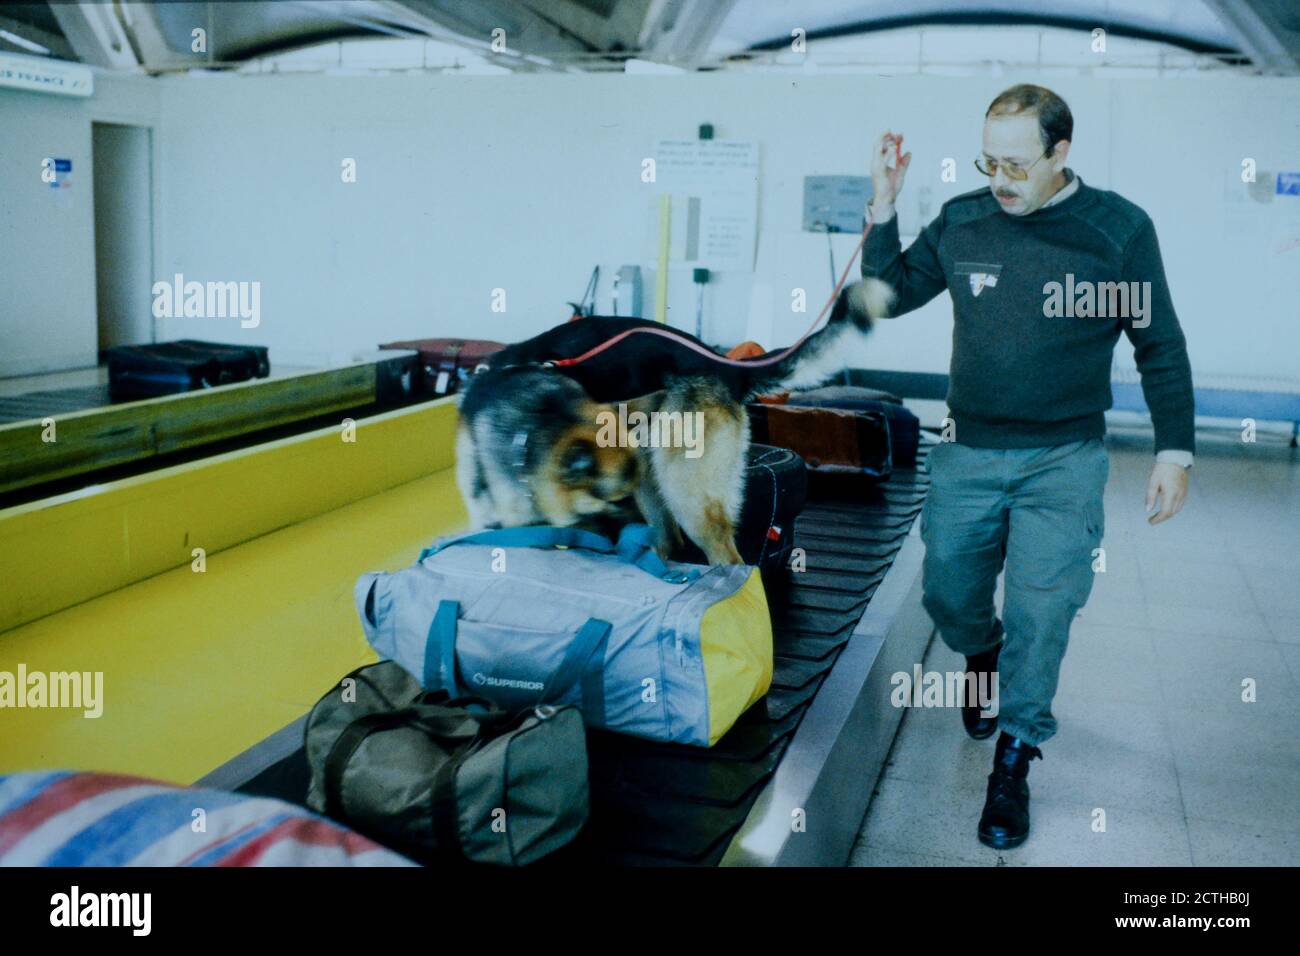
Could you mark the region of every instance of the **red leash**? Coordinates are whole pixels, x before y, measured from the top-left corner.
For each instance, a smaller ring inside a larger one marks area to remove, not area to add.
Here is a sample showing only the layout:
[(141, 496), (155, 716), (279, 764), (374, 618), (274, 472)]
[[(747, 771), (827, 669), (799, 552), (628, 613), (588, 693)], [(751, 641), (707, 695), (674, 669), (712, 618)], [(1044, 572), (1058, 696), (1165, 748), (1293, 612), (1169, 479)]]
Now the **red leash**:
[(585, 361), (606, 350), (631, 335), (641, 333), (654, 334), (670, 338), (720, 363), (748, 367), (763, 366), (780, 362), (797, 349), (812, 335), (838, 297), (856, 260), (864, 245), (873, 225), (868, 209), (868, 219), (861, 238), (831, 295), (827, 302), (808, 330), (791, 346), (777, 354), (766, 358), (743, 360), (726, 358), (692, 341), (683, 338), (674, 331), (652, 326), (643, 326), (627, 330), (614, 336), (577, 357), (554, 360), (548, 364), (560, 367), (568, 367)]

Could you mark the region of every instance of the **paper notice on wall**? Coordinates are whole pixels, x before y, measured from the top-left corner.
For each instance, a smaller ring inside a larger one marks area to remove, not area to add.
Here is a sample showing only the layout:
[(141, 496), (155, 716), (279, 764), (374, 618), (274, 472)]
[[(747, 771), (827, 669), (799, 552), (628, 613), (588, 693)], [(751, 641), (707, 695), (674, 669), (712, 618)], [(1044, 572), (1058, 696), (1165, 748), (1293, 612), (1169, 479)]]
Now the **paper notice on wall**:
[[(673, 197), (670, 256), (673, 265), (701, 267), (722, 271), (753, 271), (757, 229), (758, 167), (758, 143), (730, 140), (661, 140), (655, 146), (655, 196), (667, 193)], [(652, 228), (658, 229), (658, 216), (652, 219)]]

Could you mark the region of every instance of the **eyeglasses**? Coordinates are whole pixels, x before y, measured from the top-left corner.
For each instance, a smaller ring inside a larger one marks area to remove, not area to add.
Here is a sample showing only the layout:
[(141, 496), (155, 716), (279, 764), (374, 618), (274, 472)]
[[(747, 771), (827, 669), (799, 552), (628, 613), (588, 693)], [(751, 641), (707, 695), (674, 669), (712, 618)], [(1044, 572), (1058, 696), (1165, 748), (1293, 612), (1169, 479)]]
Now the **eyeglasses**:
[(1043, 158), (1051, 154), (1052, 150), (1050, 149), (1027, 167), (1022, 167), (1014, 163), (1000, 163), (994, 159), (987, 160), (987, 166), (977, 157), (974, 162), (977, 169), (981, 174), (991, 178), (995, 176), (999, 168), (1005, 172), (1008, 178), (1014, 181), (1022, 181), (1028, 178), (1029, 170)]

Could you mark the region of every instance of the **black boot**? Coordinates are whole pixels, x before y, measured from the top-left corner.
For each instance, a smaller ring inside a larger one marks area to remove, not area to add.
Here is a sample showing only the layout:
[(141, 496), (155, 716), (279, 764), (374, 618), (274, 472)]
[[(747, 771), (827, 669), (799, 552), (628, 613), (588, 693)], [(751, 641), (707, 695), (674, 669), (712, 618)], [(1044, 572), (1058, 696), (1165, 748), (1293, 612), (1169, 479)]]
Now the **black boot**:
[[(985, 717), (981, 716), (982, 707), (976, 694), (974, 699), (968, 694), (961, 707), (962, 722), (969, 736), (978, 740), (986, 739), (994, 733), (997, 728), (997, 716)], [(991, 687), (992, 672), (996, 670), (997, 662), (1001, 647), (1000, 643), (992, 649), (966, 658), (966, 670), (975, 674), (977, 689), (983, 686)], [(982, 680), (980, 674), (990, 674)]]
[(1026, 840), (1030, 829), (1029, 801), (1030, 795), (1027, 778), (1030, 760), (1043, 757), (1040, 749), (1004, 732), (999, 737), (996, 747), (993, 772), (989, 775), (986, 801), (978, 828), (978, 836), (981, 843), (996, 849), (1007, 849), (1019, 846)]

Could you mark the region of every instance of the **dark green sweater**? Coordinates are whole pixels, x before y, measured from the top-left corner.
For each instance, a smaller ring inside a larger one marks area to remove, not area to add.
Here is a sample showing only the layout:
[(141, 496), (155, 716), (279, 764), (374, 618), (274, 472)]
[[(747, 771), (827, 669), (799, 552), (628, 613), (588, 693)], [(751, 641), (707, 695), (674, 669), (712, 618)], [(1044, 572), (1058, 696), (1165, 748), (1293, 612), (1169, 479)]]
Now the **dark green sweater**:
[[(1104, 411), (1112, 406), (1110, 374), (1114, 349), (1121, 331), (1132, 341), (1145, 398), (1153, 419), (1156, 449), (1194, 450), (1192, 379), (1183, 335), (1169, 294), (1153, 222), (1143, 210), (1115, 193), (1090, 187), (1080, 179), (1076, 193), (1023, 217), (1004, 213), (988, 187), (952, 198), (906, 252), (901, 251), (897, 215), (873, 227), (863, 250), (862, 273), (888, 282), (897, 292), (896, 315), (919, 308), (947, 288), (954, 302), (954, 329), (948, 401), (958, 443), (998, 448), (1051, 446), (1104, 435)], [(1081, 295), (1086, 283), (1151, 283), (1124, 310), (1115, 287), (1093, 287), (1092, 315)]]

